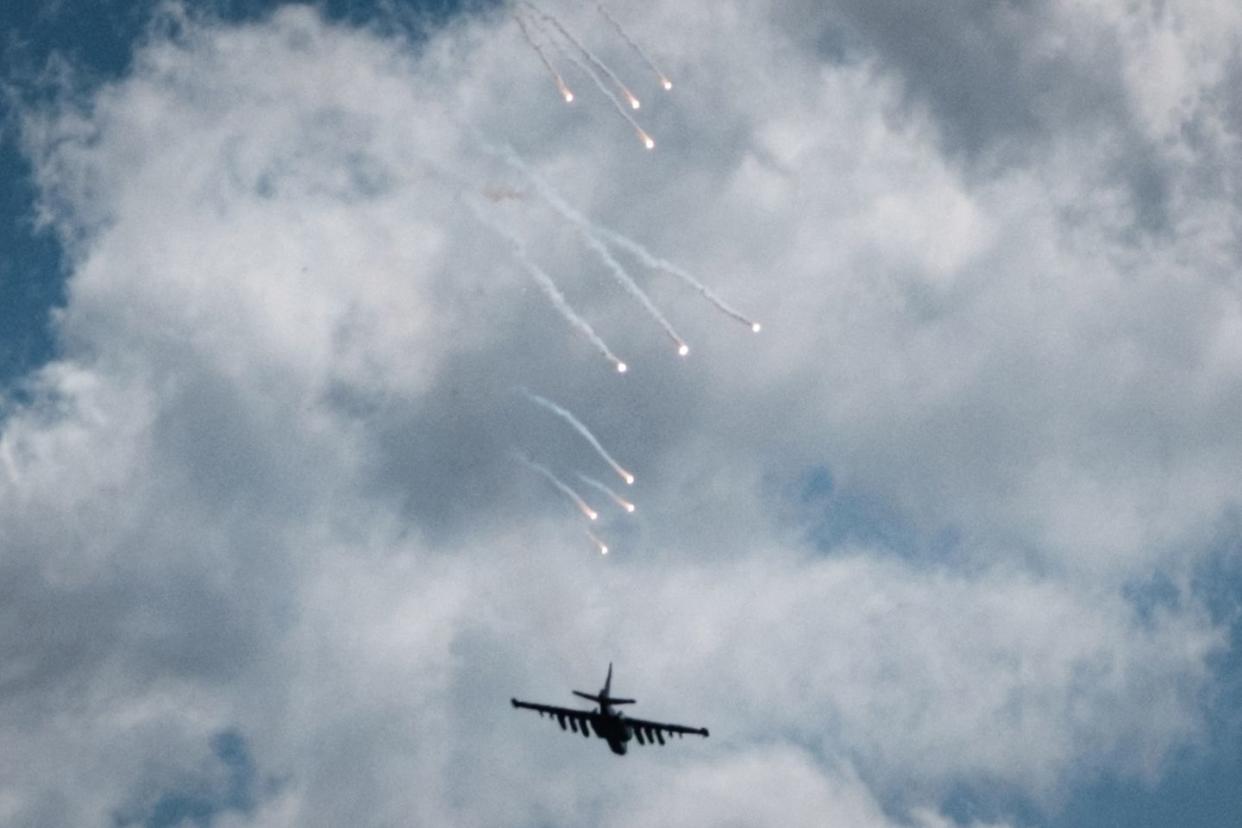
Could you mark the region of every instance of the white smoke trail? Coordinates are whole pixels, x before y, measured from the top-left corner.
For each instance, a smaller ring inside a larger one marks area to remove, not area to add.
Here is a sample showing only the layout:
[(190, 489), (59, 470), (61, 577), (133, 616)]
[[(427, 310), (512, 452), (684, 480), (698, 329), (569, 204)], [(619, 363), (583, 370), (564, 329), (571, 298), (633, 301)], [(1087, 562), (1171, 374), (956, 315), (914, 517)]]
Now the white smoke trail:
[(587, 321), (577, 314), (549, 275), (530, 259), (521, 240), (492, 220), (475, 203), (467, 201), (478, 220), (509, 242), (515, 257), (522, 266), (532, 277), (563, 317), (590, 341), (603, 356), (613, 363), (619, 373), (626, 373), (629, 367), (614, 354), (603, 340), (593, 329)]
[[(616, 246), (628, 251), (649, 268), (663, 271), (681, 278), (725, 314), (747, 325), (755, 333), (759, 333), (762, 328), (760, 324), (736, 311), (710, 289), (681, 267), (653, 255), (641, 245), (625, 236), (591, 221), (566, 202), (552, 186), (521, 159), (513, 148), (507, 145), (498, 148), (480, 138), (481, 145), (491, 154), (503, 160), (526, 177), (545, 201), (564, 217), (577, 225), (586, 237), (597, 243), (600, 235)], [(679, 341), (679, 353), (684, 344), (669, 327), (665, 328)]]
[(519, 452), (513, 451), (513, 457), (517, 460), (546, 479), (562, 493), (574, 502), (578, 509), (589, 519), (593, 521), (597, 519), (598, 513), (587, 504), (575, 491), (562, 481), (549, 469)]
[(624, 499), (609, 487), (601, 482), (581, 473), (577, 473), (577, 477), (583, 482), (601, 492), (607, 496), (626, 512), (633, 513), (636, 508), (634, 504)]
[(628, 251), (648, 267), (666, 272), (681, 278), (725, 314), (747, 325), (755, 333), (761, 332), (761, 325), (735, 310), (706, 286), (682, 268), (667, 261), (654, 256), (638, 243), (612, 230), (597, 225), (593, 228), (615, 245)]
[(615, 258), (604, 244), (594, 235), (592, 223), (567, 202), (540, 176), (526, 164), (511, 147), (506, 146), (500, 151), (489, 146), (489, 150), (500, 157), (526, 177), (533, 185), (545, 202), (578, 228), (588, 246), (599, 256), (614, 277), (644, 308), (674, 342), (681, 356), (686, 356), (689, 352), (688, 346), (649, 297)]
[(533, 38), (520, 14), (515, 13), (513, 16), (521, 31), (526, 41), (536, 53), (541, 61), (552, 76), (560, 93), (567, 104), (574, 101), (574, 95), (547, 57), (542, 48)]
[(601, 13), (612, 25), (617, 32), (659, 78), (663, 88), (669, 92), (672, 88), (672, 83), (658, 67), (644, 49), (636, 42), (632, 38), (602, 3), (597, 3), (597, 8)]
[(528, 7), (544, 21), (551, 25), (586, 58), (588, 62), (605, 75), (619, 88), (633, 109), (638, 110), (641, 105), (638, 99), (612, 71), (588, 49), (570, 32), (564, 27), (558, 19), (526, 0), (524, 4)]
[(633, 280), (604, 244), (583, 228), (583, 237), (586, 242), (605, 264), (618, 282), (640, 302), (650, 315), (663, 329), (677, 347), (679, 356), (689, 355), (689, 347), (645, 293)]
[(634, 483), (634, 476), (620, 465), (607, 451), (589, 429), (569, 411), (553, 402), (528, 390), (523, 388), (522, 393), (533, 402), (558, 415), (572, 426), (583, 438), (587, 440), (605, 462), (630, 486)]

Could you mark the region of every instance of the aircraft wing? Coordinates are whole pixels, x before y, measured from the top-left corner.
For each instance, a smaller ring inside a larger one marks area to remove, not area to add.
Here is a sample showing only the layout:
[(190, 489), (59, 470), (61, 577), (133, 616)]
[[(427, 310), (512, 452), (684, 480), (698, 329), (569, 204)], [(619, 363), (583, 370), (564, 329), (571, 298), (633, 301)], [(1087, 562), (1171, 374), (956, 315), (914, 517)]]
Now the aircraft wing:
[[(526, 702), (511, 698), (511, 703), (514, 708), (533, 710), (540, 713), (541, 717), (546, 715), (556, 718), (562, 730), (566, 730), (566, 723), (575, 732), (580, 732), (585, 737), (590, 737), (591, 729), (588, 724), (594, 726), (598, 719), (598, 714), (594, 712)], [(598, 734), (598, 727), (594, 728)]]
[(658, 741), (660, 745), (664, 744), (664, 734), (671, 736), (676, 734), (679, 738), (687, 734), (708, 737), (709, 733), (708, 728), (696, 728), (673, 724), (668, 724), (627, 717), (623, 720), (630, 728), (634, 736), (640, 744), (646, 744)]

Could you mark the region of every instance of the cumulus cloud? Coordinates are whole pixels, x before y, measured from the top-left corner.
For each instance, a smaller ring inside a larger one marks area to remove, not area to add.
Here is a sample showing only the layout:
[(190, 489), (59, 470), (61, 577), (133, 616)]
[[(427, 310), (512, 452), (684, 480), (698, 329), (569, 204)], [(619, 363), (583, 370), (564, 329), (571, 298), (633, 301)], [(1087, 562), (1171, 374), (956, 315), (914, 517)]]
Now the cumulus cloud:
[[(1199, 740), (1225, 633), (1190, 586), (1197, 568), (1234, 527), (1242, 450), (1233, 422), (1242, 383), (1236, 272), (1238, 114), (1225, 93), (1237, 71), (1221, 7), (1001, 6), (975, 18), (970, 3), (939, 5), (920, 26), (894, 18), (888, 4), (781, 5), (615, 4), (677, 84), (666, 96), (649, 77), (641, 116), (659, 145), (651, 154), (589, 89), (568, 109), (500, 8), (463, 14), (424, 40), (326, 22), (304, 6), (238, 25), (166, 9), (125, 77), (26, 113), (25, 142), (37, 170), (44, 219), (60, 234), (72, 264), (56, 360), (25, 380), (32, 402), (7, 407), (0, 439), (0, 521), (6, 622), (0, 644), (0, 817), (29, 824), (159, 823), (161, 812), (237, 825), (772, 824), (946, 825), (951, 792), (997, 784), (1048, 810), (1100, 769), (1156, 780), (1173, 751)], [(674, 279), (632, 270), (694, 349), (684, 363), (578, 237), (485, 143), (512, 145), (581, 212), (684, 266), (766, 324), (758, 338)], [(711, 727), (713, 739), (616, 758), (507, 709), (510, 695), (551, 696), (599, 679), (608, 661), (644, 713)], [(562, 470), (606, 473), (577, 436), (514, 390), (519, 385), (571, 405), (636, 477), (637, 513), (603, 521), (616, 554), (595, 557), (575, 514), (507, 455), (515, 446)], [(514, 260), (509, 246), (471, 216), (470, 198), (513, 231), (632, 370), (623, 378), (563, 321)], [(594, 50), (639, 76), (633, 57), (597, 18), (563, 11)], [(950, 33), (967, 60), (943, 61), (921, 46), (930, 32)], [(1157, 576), (1174, 595), (1153, 608), (1127, 597)], [(1142, 176), (1162, 182), (1157, 223)], [(1091, 50), (1104, 41), (1115, 66), (1101, 73)]]

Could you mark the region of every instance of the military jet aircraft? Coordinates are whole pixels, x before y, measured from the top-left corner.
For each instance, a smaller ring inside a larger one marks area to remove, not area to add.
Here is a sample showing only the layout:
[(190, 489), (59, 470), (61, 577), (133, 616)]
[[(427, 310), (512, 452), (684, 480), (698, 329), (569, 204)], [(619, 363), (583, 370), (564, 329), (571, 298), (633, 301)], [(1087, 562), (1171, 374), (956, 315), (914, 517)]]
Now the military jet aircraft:
[(533, 703), (511, 699), (512, 707), (529, 709), (556, 718), (562, 730), (566, 729), (567, 721), (570, 729), (589, 739), (593, 730), (597, 737), (605, 739), (614, 754), (625, 755), (630, 739), (637, 739), (639, 744), (649, 744), (656, 741), (661, 745), (665, 745), (665, 735), (681, 737), (686, 734), (709, 736), (709, 729), (662, 723), (626, 717), (619, 711), (614, 710), (612, 706), (635, 703), (634, 699), (615, 698), (610, 695), (612, 666), (610, 662), (605, 683), (597, 696), (574, 690), (573, 694), (598, 703), (598, 711), (586, 711)]

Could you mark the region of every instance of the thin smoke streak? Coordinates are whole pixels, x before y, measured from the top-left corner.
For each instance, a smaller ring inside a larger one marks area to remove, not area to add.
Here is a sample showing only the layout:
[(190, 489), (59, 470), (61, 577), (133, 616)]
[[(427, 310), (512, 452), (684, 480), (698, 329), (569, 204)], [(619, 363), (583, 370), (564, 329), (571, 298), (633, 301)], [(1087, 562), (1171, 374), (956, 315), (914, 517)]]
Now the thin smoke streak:
[(660, 270), (679, 277), (687, 283), (724, 313), (749, 326), (757, 333), (760, 329), (759, 324), (735, 310), (709, 288), (682, 268), (653, 255), (638, 243), (621, 234), (607, 228), (596, 225), (595, 229), (612, 243), (626, 250), (635, 256), (648, 267)]
[(723, 313), (745, 324), (758, 334), (762, 326), (734, 309), (705, 285), (684, 269), (652, 254), (639, 243), (615, 231), (591, 221), (566, 202), (548, 182), (540, 176), (508, 145), (498, 148), (481, 139), (482, 146), (491, 154), (503, 160), (526, 177), (535, 187), (541, 197), (562, 215), (579, 226), (588, 237), (597, 239), (601, 236), (609, 242), (633, 255), (645, 266), (677, 276), (688, 284)]
[(587, 64), (583, 62), (575, 55), (567, 54), (568, 59), (593, 81), (595, 85), (612, 103), (617, 111), (637, 133), (646, 148), (654, 149), (654, 141), (635, 120), (593, 69)]
[(626, 363), (616, 356), (604, 341), (594, 330), (571, 306), (552, 278), (528, 257), (524, 244), (517, 237), (485, 215), (481, 209), (472, 202), (467, 202), (478, 220), (508, 241), (518, 262), (536, 282), (558, 311), (570, 324), (587, 338), (605, 358), (614, 364), (620, 373), (625, 373), (628, 369)]
[(586, 58), (593, 66), (603, 73), (621, 90), (634, 109), (639, 109), (639, 101), (611, 70), (588, 49), (569, 31), (564, 27), (558, 19), (531, 3), (524, 3), (544, 20), (550, 24)]
[(522, 392), (529, 400), (562, 418), (574, 428), (582, 437), (588, 441), (598, 454), (628, 485), (632, 485), (635, 477), (620, 465), (603, 446), (587, 426), (568, 410), (552, 401), (534, 393), (522, 387)]
[(524, 454), (515, 451), (512, 456), (533, 471), (541, 475), (563, 494), (571, 500), (585, 516), (591, 520), (596, 520), (598, 513), (588, 505), (585, 500), (570, 487), (562, 481), (549, 469), (545, 466), (532, 460)]
[(683, 356), (688, 353), (688, 346), (649, 297), (615, 258), (604, 244), (594, 235), (592, 223), (563, 199), (547, 182), (527, 165), (522, 160), (509, 146), (499, 153), (506, 162), (524, 175), (535, 187), (544, 201), (578, 228), (587, 244), (605, 264), (613, 276), (644, 308), (674, 342)]
[(600, 12), (612, 25), (616, 31), (658, 77), (664, 89), (668, 91), (672, 89), (672, 83), (660, 69), (649, 55), (627, 32), (619, 22), (602, 3), (597, 3), (596, 7)]
[(689, 350), (685, 342), (641, 288), (633, 280), (604, 244), (584, 229), (583, 236), (589, 246), (605, 264), (618, 282), (640, 302), (650, 315), (662, 328), (666, 334), (677, 346), (681, 355), (686, 355)]
[(595, 479), (581, 473), (577, 473), (577, 477), (584, 483), (596, 489), (608, 497), (620, 507), (630, 513), (634, 512), (636, 507), (631, 503), (623, 498), (613, 490), (605, 484)]
[(573, 94), (558, 71), (554, 68), (541, 47), (531, 35), (524, 20), (519, 14), (515, 13), (513, 16), (526, 41), (536, 53), (541, 61), (553, 78), (563, 98), (568, 103), (573, 101)]

